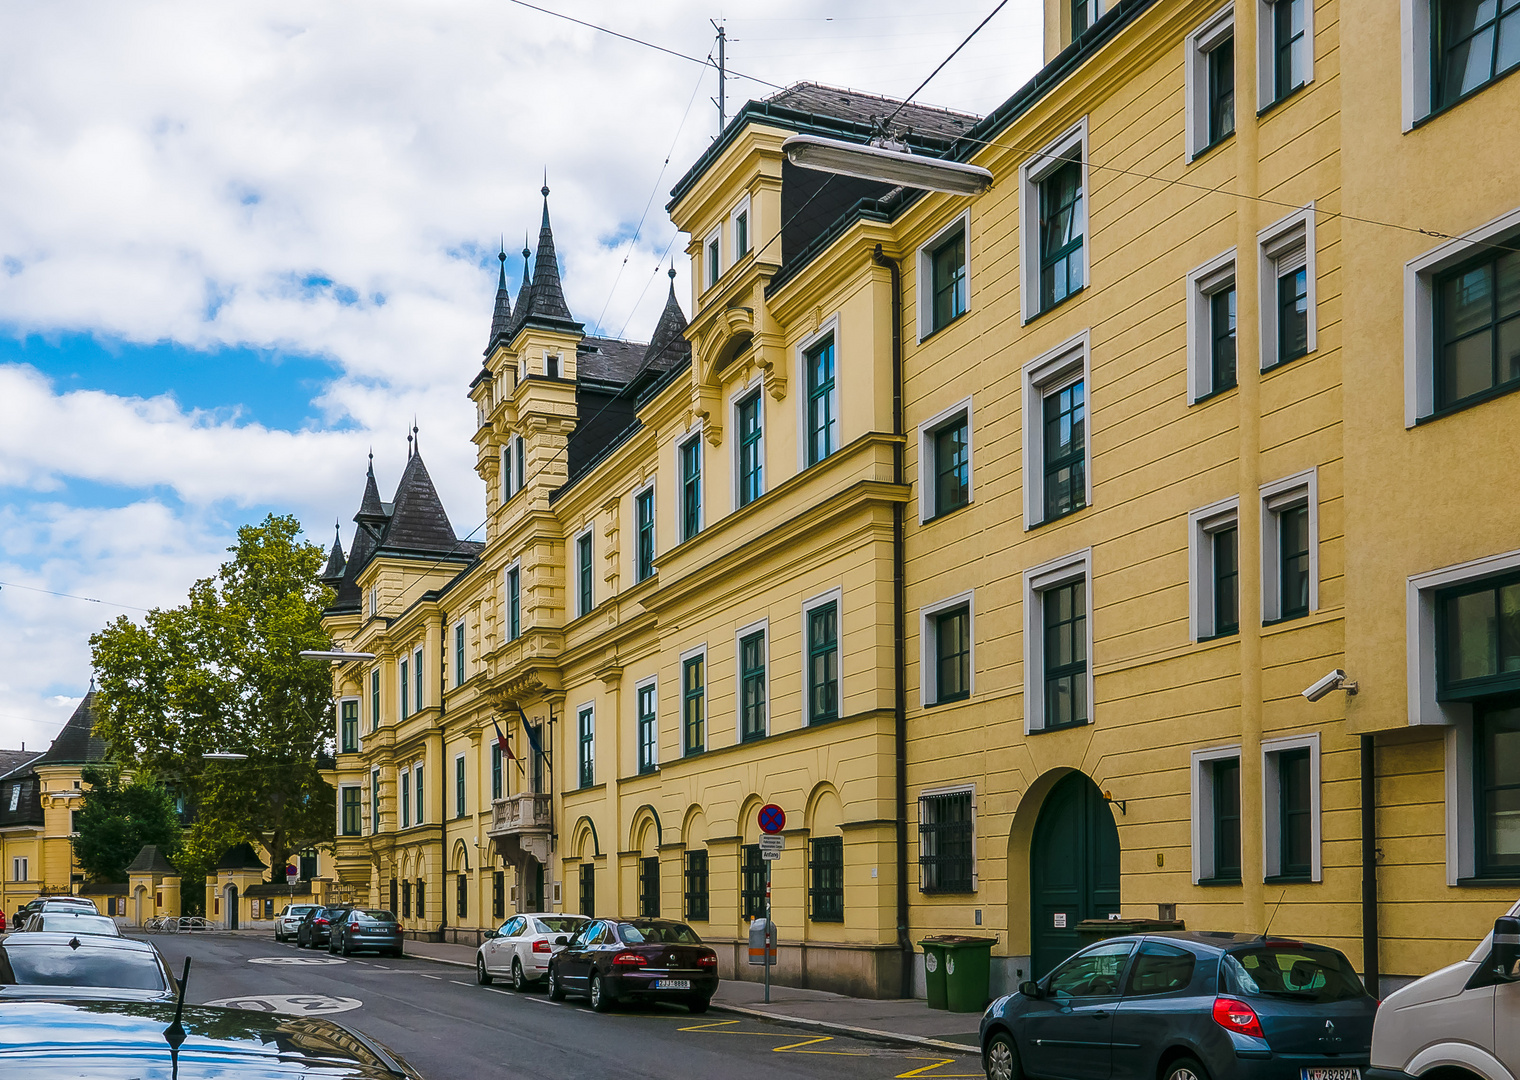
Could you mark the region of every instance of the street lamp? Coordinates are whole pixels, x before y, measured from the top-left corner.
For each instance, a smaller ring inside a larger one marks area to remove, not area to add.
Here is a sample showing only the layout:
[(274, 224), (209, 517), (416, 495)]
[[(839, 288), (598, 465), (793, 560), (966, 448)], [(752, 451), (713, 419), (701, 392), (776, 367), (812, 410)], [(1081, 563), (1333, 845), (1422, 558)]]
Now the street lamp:
[(213, 761), (227, 761), (248, 760), (249, 754), (235, 752), (206, 752), (201, 755), (204, 760)]
[(994, 175), (986, 168), (939, 158), (930, 158), (892, 149), (811, 135), (799, 134), (787, 138), (782, 145), (789, 161), (799, 167), (926, 190), (957, 194), (976, 195), (990, 188)]
[(339, 662), (362, 660), (372, 660), (376, 658), (376, 654), (364, 652), (351, 652), (340, 650), (303, 650), (298, 654), (301, 659), (322, 660), (327, 660)]

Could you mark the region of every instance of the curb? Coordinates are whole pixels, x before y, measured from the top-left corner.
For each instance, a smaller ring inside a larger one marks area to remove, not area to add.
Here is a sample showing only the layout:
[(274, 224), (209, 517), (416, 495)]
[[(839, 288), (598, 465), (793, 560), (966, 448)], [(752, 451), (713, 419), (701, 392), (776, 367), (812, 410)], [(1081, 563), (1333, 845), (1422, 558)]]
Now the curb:
[(723, 1003), (715, 1000), (710, 1004), (713, 1010), (738, 1014), (815, 1028), (833, 1033), (903, 1045), (927, 1048), (943, 1052), (965, 1055), (979, 1054), (979, 1048), (932, 1038), (907, 1035), (848, 1025), (841, 1023), (767, 1012), (756, 1009)]

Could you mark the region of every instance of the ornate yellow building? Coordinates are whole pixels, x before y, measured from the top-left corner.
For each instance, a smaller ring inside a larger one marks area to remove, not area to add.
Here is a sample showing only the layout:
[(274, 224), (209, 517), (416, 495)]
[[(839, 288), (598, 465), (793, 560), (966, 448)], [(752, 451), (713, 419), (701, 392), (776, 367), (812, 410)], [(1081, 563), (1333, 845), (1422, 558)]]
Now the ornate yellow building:
[[(1194, 928), (1277, 931), (1329, 941), (1386, 978), (1418, 975), (1465, 953), (1520, 885), (1520, 512), (1496, 475), (1520, 420), (1520, 212), (1511, 176), (1520, 93), (1505, 27), (1462, 0), (1261, 0), (1239, 5), (1169, 0), (1046, 0), (1047, 67), (985, 119), (805, 84), (745, 107), (675, 188), (668, 211), (691, 242), (694, 316), (686, 326), (673, 294), (650, 347), (586, 337), (563, 303), (546, 211), (534, 277), (512, 313), (503, 279), (484, 369), (471, 387), (489, 516), (484, 547), (458, 543), (415, 455), (390, 509), (370, 485), (329, 627), (343, 646), (378, 658), (339, 665), (340, 872), (425, 932), (490, 927), (509, 906), (682, 915), (710, 940), (737, 945), (763, 888), (754, 809), (773, 800), (790, 818), (773, 885), (785, 980), (885, 996), (917, 980), (910, 942), (937, 930), (996, 933), (996, 986), (1045, 969), (1080, 943), (1084, 919), (1178, 917)], [(974, 197), (897, 187), (860, 154), (850, 177), (799, 169), (782, 145), (799, 133), (861, 146), (875, 137), (991, 173)], [(494, 759), (499, 724), (518, 760)]]

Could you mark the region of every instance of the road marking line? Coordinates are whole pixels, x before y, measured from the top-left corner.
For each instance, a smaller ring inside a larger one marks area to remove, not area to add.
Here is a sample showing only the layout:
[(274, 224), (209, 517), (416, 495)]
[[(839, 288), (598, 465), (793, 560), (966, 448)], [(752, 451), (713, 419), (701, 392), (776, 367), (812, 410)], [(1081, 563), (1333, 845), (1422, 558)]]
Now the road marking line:
[(983, 1073), (969, 1074), (946, 1074), (933, 1071), (955, 1062), (954, 1058), (943, 1058), (935, 1060), (933, 1064), (920, 1067), (897, 1075), (893, 1080), (909, 1080), (909, 1078), (922, 1078), (927, 1077), (931, 1080), (982, 1080)]
[[(482, 986), (480, 989), (495, 993), (501, 994), (507, 996), (516, 996), (516, 992), (498, 989), (491, 987)], [(463, 983), (463, 985), (471, 985), (467, 983)]]
[(534, 998), (530, 997), (525, 999), (533, 1002), (558, 1007), (562, 1007), (564, 1003), (547, 1000), (548, 999)]
[[(862, 1052), (811, 1050), (802, 1048), (834, 1040), (832, 1036), (815, 1036), (785, 1045), (772, 1048), (772, 1052), (782, 1053), (786, 1052), (827, 1056), (871, 1056)], [(698, 1032), (722, 1035), (756, 1035), (790, 1039), (790, 1035), (774, 1032), (739, 1031), (719, 1030), (718, 1029), (743, 1022), (738, 1020), (724, 1020), (711, 1022), (679, 1028), (680, 1032)]]
[(442, 981), (442, 977), (425, 973), (418, 972), (417, 974), (421, 977), (432, 979), (436, 981)]

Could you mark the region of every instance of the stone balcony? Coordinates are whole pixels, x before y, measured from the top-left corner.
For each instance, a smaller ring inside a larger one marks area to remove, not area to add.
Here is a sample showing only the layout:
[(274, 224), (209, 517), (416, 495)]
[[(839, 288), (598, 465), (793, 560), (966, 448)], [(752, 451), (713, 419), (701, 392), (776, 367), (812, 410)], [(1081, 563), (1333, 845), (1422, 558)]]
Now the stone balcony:
[(541, 863), (548, 863), (550, 856), (551, 830), (551, 795), (543, 793), (521, 793), (510, 797), (494, 800), (492, 807), (492, 820), (487, 834), (495, 849), (508, 865), (519, 865), (529, 855)]

